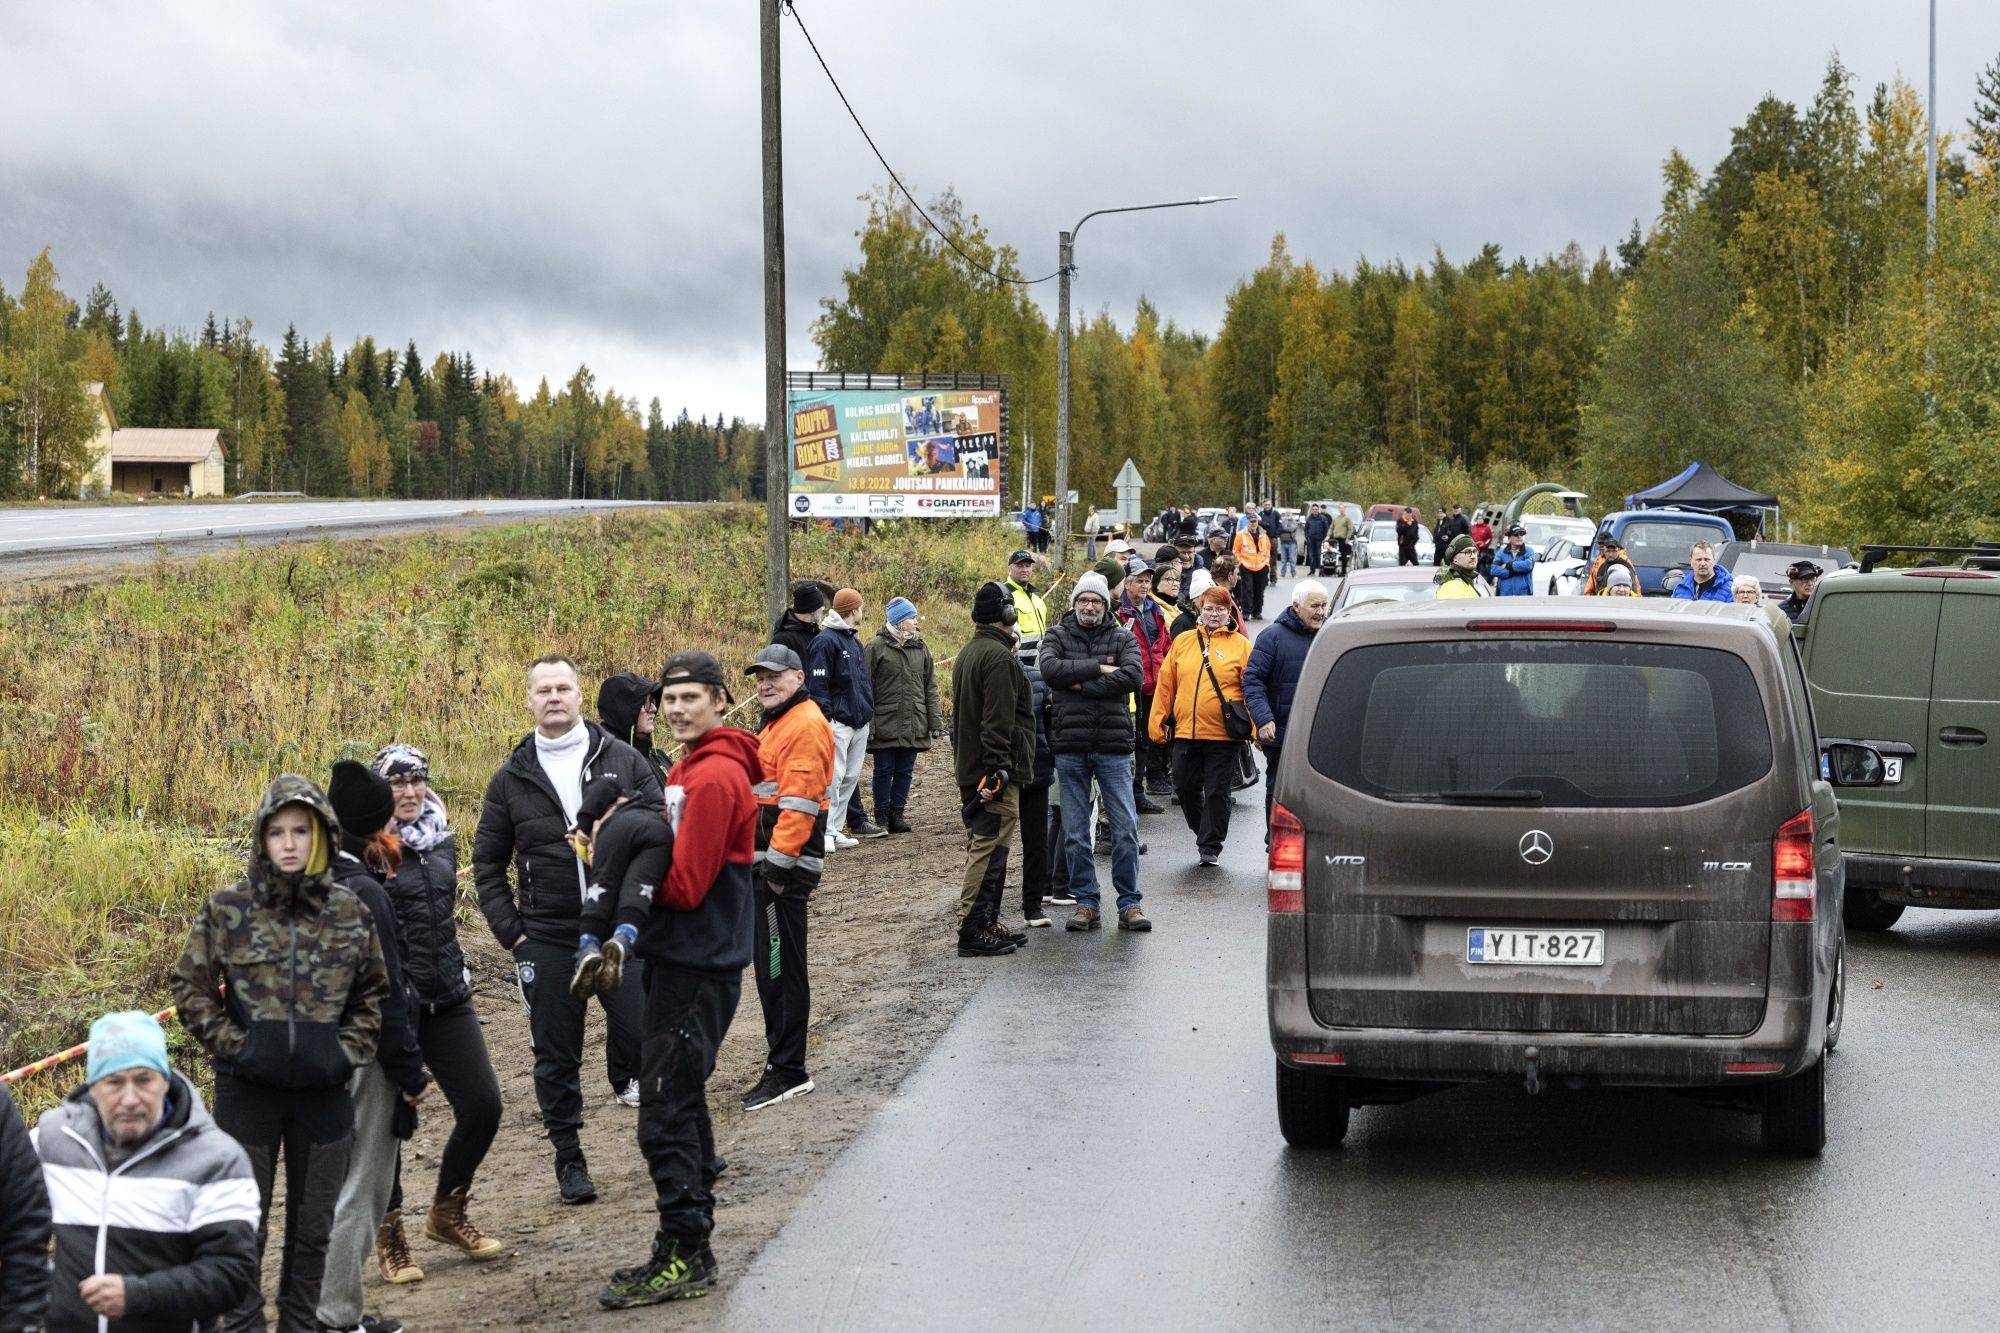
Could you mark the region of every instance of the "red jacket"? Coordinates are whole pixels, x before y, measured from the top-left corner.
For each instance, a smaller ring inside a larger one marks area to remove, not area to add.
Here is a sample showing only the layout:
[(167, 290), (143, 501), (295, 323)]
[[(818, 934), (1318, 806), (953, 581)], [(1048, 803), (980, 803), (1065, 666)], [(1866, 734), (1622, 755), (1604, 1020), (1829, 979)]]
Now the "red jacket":
[[(1139, 694), (1150, 695), (1154, 692), (1158, 671), (1170, 644), (1170, 618), (1163, 613), (1158, 602), (1149, 597), (1139, 606), (1135, 606), (1129, 598), (1121, 597), (1117, 612), (1118, 621), (1131, 631), (1140, 648), (1143, 678)], [(1156, 631), (1149, 639), (1141, 612), (1149, 612)]]
[(655, 906), (641, 931), (639, 956), (679, 966), (717, 970), (740, 969), (750, 961), (752, 926), (751, 870), (758, 810), (751, 787), (764, 779), (755, 735), (737, 728), (722, 725), (698, 740), (666, 776), (666, 813), (675, 835), (671, 867), (656, 893)]

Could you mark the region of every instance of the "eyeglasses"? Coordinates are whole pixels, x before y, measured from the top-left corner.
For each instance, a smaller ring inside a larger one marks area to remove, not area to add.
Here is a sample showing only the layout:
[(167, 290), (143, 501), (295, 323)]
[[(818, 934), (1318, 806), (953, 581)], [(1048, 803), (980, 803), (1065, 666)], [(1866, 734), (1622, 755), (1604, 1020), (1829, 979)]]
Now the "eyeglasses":
[(389, 785), (393, 788), (411, 789), (424, 787), (427, 783), (427, 774), (420, 773), (393, 776), (388, 779)]

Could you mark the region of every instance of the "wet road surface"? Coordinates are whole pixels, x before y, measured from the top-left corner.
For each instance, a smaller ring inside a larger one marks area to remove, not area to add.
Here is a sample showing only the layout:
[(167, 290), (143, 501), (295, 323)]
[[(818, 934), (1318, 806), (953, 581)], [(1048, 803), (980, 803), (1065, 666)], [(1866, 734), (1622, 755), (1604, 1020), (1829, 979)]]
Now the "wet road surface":
[[(1846, 1026), (1829, 1071), (1829, 1146), (1817, 1162), (1767, 1158), (1753, 1117), (1653, 1091), (1544, 1092), (1491, 1084), (1356, 1112), (1344, 1147), (1327, 1153), (1289, 1150), (1278, 1135), (1263, 997), (1262, 790), (1240, 793), (1222, 870), (1202, 871), (1177, 809), (1140, 820), (1151, 850), (1140, 865), (1153, 934), (1037, 932), (1018, 955), (961, 963), (992, 974), (918, 1070), (822, 1180), (726, 1298), (731, 1328), (934, 1329), (1449, 1327), (1959, 1328), (1991, 1325), (2000, 1287), (1994, 1119), (2000, 1094), (2000, 914), (1911, 911), (1890, 935), (1853, 938)], [(764, 1114), (811, 1115), (810, 1097)]]

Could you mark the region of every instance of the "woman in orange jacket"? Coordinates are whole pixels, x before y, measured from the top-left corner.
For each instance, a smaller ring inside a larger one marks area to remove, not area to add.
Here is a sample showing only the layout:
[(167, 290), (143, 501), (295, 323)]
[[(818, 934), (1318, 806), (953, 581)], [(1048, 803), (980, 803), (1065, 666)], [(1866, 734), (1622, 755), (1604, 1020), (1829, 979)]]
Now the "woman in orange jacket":
[(1231, 600), (1225, 588), (1211, 587), (1198, 598), (1198, 625), (1174, 639), (1158, 673), (1148, 731), (1155, 744), (1172, 744), (1172, 778), (1183, 815), (1196, 835), (1201, 865), (1217, 866), (1230, 821), (1230, 796), (1238, 776), (1237, 755), (1241, 742), (1229, 734), (1224, 717), (1226, 702), (1243, 703), (1242, 677), (1252, 648), (1249, 639), (1230, 627)]
[(1250, 620), (1263, 620), (1263, 596), (1269, 582), (1271, 550), (1271, 535), (1263, 531), (1253, 513), (1246, 513), (1243, 524), (1233, 539), (1232, 550), (1243, 573), (1245, 587), (1244, 608)]

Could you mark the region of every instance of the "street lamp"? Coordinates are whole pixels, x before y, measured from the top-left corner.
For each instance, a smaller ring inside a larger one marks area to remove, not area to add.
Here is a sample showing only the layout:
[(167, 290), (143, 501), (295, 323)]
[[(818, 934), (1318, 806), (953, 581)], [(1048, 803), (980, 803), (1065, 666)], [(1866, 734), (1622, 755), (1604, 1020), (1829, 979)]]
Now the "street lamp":
[(1066, 564), (1070, 525), (1068, 498), (1069, 478), (1070, 284), (1073, 267), (1073, 245), (1075, 234), (1092, 218), (1101, 215), (1204, 205), (1234, 200), (1238, 196), (1200, 196), (1193, 199), (1097, 210), (1087, 214), (1070, 229), (1059, 233), (1059, 282), (1058, 371), (1055, 543), (1056, 563), (1059, 569)]

